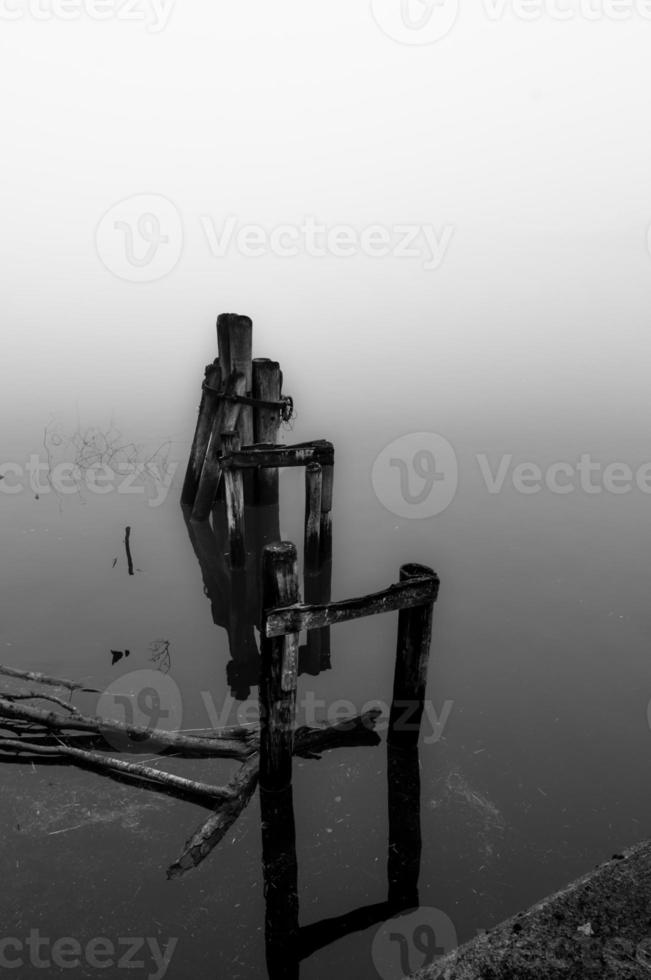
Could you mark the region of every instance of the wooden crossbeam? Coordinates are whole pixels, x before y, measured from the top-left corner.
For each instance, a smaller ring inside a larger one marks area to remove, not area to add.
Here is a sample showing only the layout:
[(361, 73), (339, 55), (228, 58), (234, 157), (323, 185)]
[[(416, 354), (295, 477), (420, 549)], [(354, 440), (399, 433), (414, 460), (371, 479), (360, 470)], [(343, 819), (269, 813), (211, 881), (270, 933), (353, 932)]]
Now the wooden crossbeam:
[(296, 604), (264, 611), (263, 617), (263, 634), (269, 638), (297, 633), (303, 630), (314, 630), (355, 619), (398, 610), (408, 609), (435, 602), (438, 594), (439, 580), (435, 573), (397, 583), (382, 591), (362, 597), (319, 605)]
[(307, 466), (310, 462), (316, 462), (322, 465), (334, 465), (334, 445), (324, 440), (315, 442), (288, 446), (253, 445), (239, 451), (223, 455), (219, 461), (222, 469), (245, 469), (291, 467)]

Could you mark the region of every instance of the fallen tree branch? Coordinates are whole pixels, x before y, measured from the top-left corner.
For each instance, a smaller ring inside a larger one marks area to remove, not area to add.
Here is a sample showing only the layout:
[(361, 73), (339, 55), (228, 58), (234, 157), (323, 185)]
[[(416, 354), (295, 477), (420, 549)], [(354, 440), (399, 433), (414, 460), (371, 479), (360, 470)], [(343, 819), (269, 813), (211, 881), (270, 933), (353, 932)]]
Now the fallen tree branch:
[(130, 776), (158, 784), (183, 794), (228, 802), (232, 796), (232, 790), (228, 787), (212, 786), (167, 772), (160, 771), (139, 763), (128, 762), (92, 751), (76, 748), (63, 744), (55, 746), (45, 746), (28, 742), (22, 739), (18, 740), (0, 737), (0, 752), (9, 751), (16, 753), (24, 752), (36, 755), (58, 756), (67, 758), (84, 766), (106, 772)]
[[(229, 800), (219, 806), (186, 843), (182, 854), (167, 870), (168, 879), (179, 877), (198, 866), (218, 844), (248, 804), (258, 784), (260, 759), (257, 751), (238, 771), (227, 787), (233, 794)], [(294, 755), (318, 758), (315, 753), (342, 746), (378, 745), (381, 740), (373, 728), (381, 712), (376, 708), (348, 721), (321, 729), (299, 728), (295, 735)]]
[(118, 735), (137, 743), (146, 744), (148, 752), (157, 747), (163, 749), (174, 749), (188, 756), (208, 756), (246, 760), (256, 749), (257, 736), (249, 729), (228, 728), (226, 737), (219, 731), (214, 731), (210, 737), (202, 738), (165, 730), (129, 725), (118, 721), (87, 717), (80, 714), (64, 717), (54, 712), (27, 705), (18, 705), (0, 695), (0, 718), (8, 718), (34, 722), (54, 731), (84, 731), (102, 735)]
[(74, 705), (54, 695), (44, 694), (33, 692), (28, 693), (14, 694), (2, 694), (1, 697), (13, 702), (20, 700), (46, 700), (57, 704), (72, 714), (80, 716), (81, 712)]
[(58, 687), (62, 687), (74, 692), (78, 690), (90, 693), (101, 693), (98, 689), (84, 687), (81, 683), (54, 677), (39, 672), (25, 671), (4, 665), (0, 665), (0, 674), (41, 684)]

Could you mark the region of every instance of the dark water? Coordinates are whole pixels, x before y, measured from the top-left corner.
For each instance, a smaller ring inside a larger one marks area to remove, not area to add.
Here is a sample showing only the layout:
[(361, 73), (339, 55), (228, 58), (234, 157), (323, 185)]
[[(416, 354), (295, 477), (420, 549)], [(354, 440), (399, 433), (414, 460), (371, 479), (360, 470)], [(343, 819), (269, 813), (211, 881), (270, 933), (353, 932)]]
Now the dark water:
[[(300, 925), (344, 919), (304, 934), (317, 949), (300, 963), (300, 978), (395, 978), (536, 900), (647, 833), (651, 794), (645, 778), (649, 745), (648, 586), (647, 499), (643, 494), (520, 494), (511, 487), (491, 496), (478, 476), (475, 454), (487, 452), (495, 469), (501, 451), (543, 465), (591, 451), (596, 459), (644, 462), (642, 442), (539, 431), (512, 436), (483, 418), (472, 428), (431, 406), (419, 426), (411, 425), (428, 397), (412, 392), (374, 407), (370, 392), (356, 404), (336, 399), (327, 372), (306, 385), (296, 352), (285, 366), (285, 388), (297, 396), (298, 419), (283, 441), (328, 437), (336, 443), (332, 598), (361, 595), (397, 581), (399, 565), (411, 560), (435, 566), (443, 581), (435, 613), (428, 691), (434, 717), (445, 722), (438, 736), (426, 717), (420, 749), (420, 793), (414, 792), (404, 763), (405, 827), (419, 828), (423, 839), (418, 876), (418, 912), (381, 926), (388, 894), (389, 816), (387, 745), (336, 749), (317, 760), (296, 760), (293, 792)], [(145, 379), (139, 405), (97, 399), (80, 417), (52, 414), (51, 394), (43, 392), (33, 413), (14, 433), (10, 459), (23, 464), (33, 452), (51, 465), (91, 454), (161, 466), (139, 492), (39, 492), (6, 493), (16, 478), (7, 472), (1, 503), (2, 662), (80, 680), (99, 691), (128, 689), (133, 671), (157, 672), (178, 685), (183, 730), (241, 720), (244, 707), (255, 711), (256, 687), (246, 700), (246, 664), (235, 685), (243, 702), (232, 699), (233, 673), (227, 631), (214, 622), (229, 604), (225, 545), (208, 568), (205, 535), (190, 534), (177, 500), (193, 427), (202, 350), (196, 345), (193, 368), (168, 364), (166, 375)], [(165, 872), (208, 812), (198, 805), (67, 766), (8, 761), (2, 768), (2, 916), (4, 935), (25, 943), (33, 929), (50, 942), (40, 952), (46, 961), (56, 938), (74, 937), (84, 946), (98, 936), (113, 944), (112, 976), (131, 936), (171, 945), (169, 965), (157, 966), (149, 944), (133, 954), (137, 976), (259, 978), (265, 975), (265, 909), (260, 804), (257, 796), (201, 868), (169, 881)], [(402, 519), (381, 506), (372, 463), (386, 444), (410, 431), (443, 431), (443, 416), (460, 463), (460, 489), (448, 510), (425, 520)], [(343, 698), (358, 713), (372, 701), (390, 701), (397, 617), (392, 614), (332, 628), (330, 670), (299, 678), (299, 703), (319, 698), (319, 721)], [(285, 470), (280, 478), (282, 537), (302, 545), (303, 473)], [(146, 758), (173, 771), (217, 784), (229, 780), (235, 762)], [(24, 953), (20, 977), (66, 974), (91, 977), (103, 973), (86, 958), (75, 970), (39, 966)], [(74, 702), (91, 715), (107, 697), (81, 693)], [(171, 487), (165, 486), (172, 462), (178, 464)], [(133, 575), (123, 542), (127, 525)], [(289, 970), (297, 949), (289, 945), (285, 964)], [(171, 393), (161, 404), (160, 385)]]

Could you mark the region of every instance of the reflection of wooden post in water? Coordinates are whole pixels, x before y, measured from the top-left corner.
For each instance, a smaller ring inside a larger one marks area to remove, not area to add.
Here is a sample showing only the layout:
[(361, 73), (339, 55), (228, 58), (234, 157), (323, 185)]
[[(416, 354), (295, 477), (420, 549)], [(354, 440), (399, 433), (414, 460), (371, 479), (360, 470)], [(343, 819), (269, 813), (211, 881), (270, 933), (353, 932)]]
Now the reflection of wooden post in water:
[[(260, 664), (258, 648), (254, 632), (254, 621), (247, 611), (248, 584), (245, 571), (236, 569), (230, 571), (224, 558), (225, 527), (215, 531), (209, 521), (197, 523), (186, 519), (186, 525), (193, 548), (201, 569), (205, 593), (210, 601), (213, 623), (227, 631), (231, 659), (226, 668), (227, 679), (233, 696), (238, 700), (247, 700), (252, 686), (258, 683)], [(217, 510), (214, 516), (221, 516)]]
[(419, 907), (418, 885), (421, 855), (420, 796), (420, 769), (418, 748), (401, 749), (389, 744), (387, 748), (388, 806), (389, 821), (388, 876), (388, 903), (397, 912)]
[[(246, 549), (244, 535), (244, 495), (242, 471), (238, 469), (228, 469), (224, 472), (227, 521), (230, 552), (230, 563), (232, 568), (244, 568), (246, 564)], [(240, 435), (236, 431), (222, 432), (221, 439), (223, 453), (238, 452), (241, 447)]]
[(262, 790), (260, 794), (264, 886), (266, 905), (265, 932), (266, 946), (266, 958), (269, 980), (298, 980), (299, 974), (298, 936), (299, 932), (298, 881), (295, 835), (295, 825), (292, 792), (291, 786), (280, 792), (270, 793)]
[(432, 577), (434, 584), (434, 594), (431, 602), (399, 610), (398, 633), (393, 694), (389, 725), (388, 740), (391, 744), (405, 748), (417, 746), (420, 732), (420, 725), (423, 712), (432, 629), (433, 605), (436, 600), (438, 589), (438, 579), (432, 569), (416, 564), (408, 564), (400, 568), (400, 582), (406, 582), (426, 576)]
[[(221, 433), (233, 429), (240, 413), (240, 403), (222, 399), (217, 410), (213, 424), (209, 445), (202, 468), (199, 484), (192, 512), (192, 519), (198, 521), (206, 520), (213, 506), (221, 474), (220, 460), (221, 452)], [(241, 396), (245, 393), (246, 379), (242, 373), (232, 373), (226, 382), (224, 394)]]
[(205, 374), (205, 383), (211, 390), (203, 389), (196, 428), (185, 477), (182, 494), (182, 503), (189, 507), (193, 505), (205, 456), (209, 442), (219, 397), (217, 393), (221, 384), (221, 376), (220, 363), (218, 359), (213, 364), (206, 367)]
[[(261, 637), (260, 711), (261, 721), (260, 744), (260, 785), (263, 790), (281, 790), (291, 784), (296, 701), (298, 646), (298, 635), (294, 633), (268, 638), (263, 630)], [(288, 541), (265, 546), (263, 561), (263, 607), (266, 610), (299, 602), (296, 547)]]
[[(282, 374), (279, 363), (265, 358), (253, 359), (252, 374), (253, 398), (269, 402), (279, 402), (281, 396)], [(256, 444), (276, 444), (280, 425), (280, 414), (278, 408), (258, 406), (254, 414), (254, 440)], [(279, 475), (277, 469), (265, 468), (258, 470), (255, 476), (255, 502), (257, 506), (277, 506), (279, 497)], [(280, 540), (279, 528), (272, 540)]]
[(260, 657), (254, 631), (254, 625), (250, 615), (248, 606), (249, 580), (245, 568), (233, 568), (231, 572), (230, 607), (229, 641), (232, 661), (227, 665), (227, 678), (233, 697), (237, 700), (244, 701), (249, 698), (252, 686), (259, 684), (260, 668)]

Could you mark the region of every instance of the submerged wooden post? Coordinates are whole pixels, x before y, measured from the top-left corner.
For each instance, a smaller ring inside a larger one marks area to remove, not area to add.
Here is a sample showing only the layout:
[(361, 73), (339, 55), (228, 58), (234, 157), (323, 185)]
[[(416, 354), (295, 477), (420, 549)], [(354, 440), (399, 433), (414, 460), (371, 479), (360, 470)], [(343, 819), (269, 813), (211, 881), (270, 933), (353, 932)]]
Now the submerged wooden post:
[[(230, 565), (234, 568), (244, 568), (246, 564), (246, 553), (244, 523), (244, 497), (242, 471), (238, 469), (228, 469), (224, 471), (226, 508), (229, 544)], [(222, 433), (221, 439), (222, 451), (224, 455), (241, 450), (240, 434), (232, 430)]]
[(433, 608), (438, 592), (438, 579), (432, 569), (418, 564), (407, 564), (400, 568), (400, 582), (406, 582), (411, 579), (429, 576), (435, 580), (434, 598), (426, 604), (400, 610), (394, 679), (393, 695), (387, 740), (391, 745), (407, 748), (417, 747), (424, 704), (431, 639)]
[(215, 416), (219, 402), (218, 393), (221, 383), (221, 373), (220, 362), (218, 358), (212, 364), (207, 366), (205, 370), (205, 383), (209, 388), (203, 388), (198, 417), (193, 441), (185, 476), (181, 499), (183, 504), (187, 506), (192, 506), (194, 502)]
[(317, 574), (321, 557), (319, 553), (322, 498), (322, 467), (317, 461), (308, 464), (305, 470), (305, 519), (304, 542), (304, 565), (306, 574)]
[[(267, 638), (263, 627), (261, 634), (261, 672), (259, 692), (261, 725), (260, 742), (260, 783), (262, 790), (279, 791), (291, 784), (298, 666), (298, 634), (289, 634), (281, 637)], [(263, 611), (299, 602), (296, 547), (288, 542), (280, 542), (265, 546), (263, 558)]]
[[(252, 392), (255, 399), (279, 403), (281, 394), (282, 376), (279, 363), (269, 359), (257, 358), (252, 361)], [(264, 407), (256, 407), (254, 414), (254, 440), (256, 444), (276, 444), (280, 425), (280, 410)], [(279, 477), (277, 469), (258, 469), (255, 481), (255, 504), (274, 506), (278, 502), (279, 490)]]
[[(221, 454), (221, 433), (233, 428), (238, 418), (241, 403), (231, 401), (222, 397), (214, 421), (209, 444), (200, 479), (192, 513), (192, 520), (205, 520), (209, 515), (214, 502), (221, 475), (221, 469), (219, 461)], [(243, 395), (245, 388), (245, 377), (241, 374), (233, 373), (229, 378), (224, 389), (223, 395)]]

